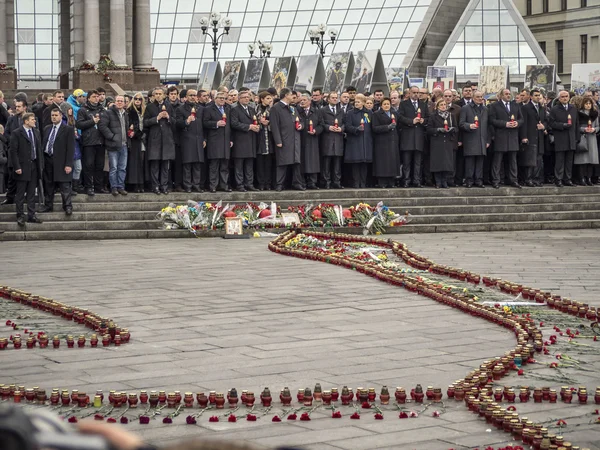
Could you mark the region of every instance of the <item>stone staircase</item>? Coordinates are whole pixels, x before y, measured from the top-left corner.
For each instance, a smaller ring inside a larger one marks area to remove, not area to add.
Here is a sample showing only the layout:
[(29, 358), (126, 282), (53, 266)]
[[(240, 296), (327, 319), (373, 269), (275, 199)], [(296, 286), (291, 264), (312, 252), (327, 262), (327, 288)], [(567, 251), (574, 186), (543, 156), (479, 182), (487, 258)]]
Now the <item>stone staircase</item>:
[[(17, 224), (13, 205), (0, 206), (0, 229), (5, 231), (0, 237), (0, 241), (33, 240), (112, 239), (192, 237), (188, 230), (163, 230), (155, 215), (170, 202), (181, 204), (188, 200), (233, 203), (276, 201), (282, 208), (303, 203), (335, 203), (346, 207), (362, 202), (373, 204), (381, 200), (397, 212), (409, 211), (414, 217), (411, 223), (393, 230), (398, 233), (460, 232), (600, 228), (600, 187), (567, 187), (560, 189), (549, 186), (538, 188), (525, 188), (521, 190), (505, 187), (495, 190), (491, 188), (407, 189), (337, 190), (266, 192), (200, 194), (173, 193), (159, 196), (149, 193), (124, 196), (100, 195), (90, 198), (83, 194), (73, 198), (73, 214), (69, 218), (60, 209), (60, 195), (55, 196), (55, 213), (38, 214), (44, 224), (28, 224), (22, 229)], [(221, 236), (222, 232), (206, 231), (203, 236)], [(344, 231), (358, 232), (355, 227)]]

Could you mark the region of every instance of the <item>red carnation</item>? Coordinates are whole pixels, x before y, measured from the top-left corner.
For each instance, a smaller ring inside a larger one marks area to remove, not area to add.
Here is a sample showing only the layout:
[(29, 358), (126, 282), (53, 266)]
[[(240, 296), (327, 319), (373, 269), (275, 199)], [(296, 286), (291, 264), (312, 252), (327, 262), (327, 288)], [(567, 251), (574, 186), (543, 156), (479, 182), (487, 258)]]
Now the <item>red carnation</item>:
[(77, 423), (78, 421), (77, 417), (73, 416), (72, 416), (68, 418), (68, 422), (71, 423)]
[(399, 416), (400, 419), (403, 419), (408, 418), (408, 414), (406, 412), (402, 411)]
[(310, 421), (311, 419), (310, 420), (310, 415), (306, 412), (304, 413), (300, 416), (300, 420), (303, 421)]
[[(237, 417), (233, 414), (232, 414), (228, 416), (228, 422), (237, 422)], [(249, 418), (248, 420), (250, 420)]]
[(107, 420), (108, 423), (116, 423), (116, 419), (112, 417), (109, 417)]
[(6, 321), (6, 326), (11, 326), (12, 324), (13, 323), (9, 320)]
[(288, 415), (287, 420), (295, 420), (297, 419), (297, 415), (295, 413), (293, 414)]
[(139, 419), (139, 423), (142, 424), (148, 424), (150, 421), (150, 417), (146, 416), (140, 416)]
[(368, 402), (363, 402), (362, 404), (362, 408), (365, 409), (369, 409), (371, 408), (371, 404)]
[(275, 416), (272, 418), (272, 422), (281, 422), (281, 418), (279, 416)]
[(186, 418), (186, 424), (197, 424), (197, 422), (196, 418), (190, 415), (189, 414)]
[(516, 411), (516, 407), (513, 405), (512, 405), (508, 407), (507, 410), (508, 411)]
[(522, 369), (521, 369), (518, 371), (518, 375), (521, 376), (525, 375), (524, 374), (524, 370)]
[(219, 422), (219, 418), (216, 416), (212, 416), (209, 418), (209, 422)]
[(341, 411), (334, 411), (332, 414), (332, 418), (342, 418), (342, 416)]
[(128, 424), (129, 422), (128, 418), (124, 416), (123, 415), (120, 419), (120, 423), (123, 424)]
[(350, 419), (360, 419), (360, 415), (356, 412), (354, 413), (350, 416)]
[(163, 423), (166, 424), (172, 424), (172, 422), (173, 422), (171, 417), (166, 417), (163, 419)]
[(94, 420), (98, 420), (102, 421), (104, 420), (104, 416), (100, 414), (95, 414), (94, 419)]
[(433, 417), (440, 417), (440, 412), (438, 411), (434, 411), (432, 414)]
[(374, 416), (375, 419), (378, 420), (383, 420), (383, 415), (380, 413), (376, 413)]
[(255, 421), (257, 420), (257, 416), (252, 414), (248, 414), (246, 417), (246, 420), (249, 421)]

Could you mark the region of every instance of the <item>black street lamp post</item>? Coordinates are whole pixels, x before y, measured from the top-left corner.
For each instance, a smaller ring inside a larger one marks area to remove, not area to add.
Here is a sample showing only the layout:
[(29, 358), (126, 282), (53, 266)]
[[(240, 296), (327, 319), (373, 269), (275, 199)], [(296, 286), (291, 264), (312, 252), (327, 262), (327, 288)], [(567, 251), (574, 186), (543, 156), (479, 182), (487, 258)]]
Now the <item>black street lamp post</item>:
[[(203, 34), (209, 36), (211, 40), (213, 51), (213, 61), (217, 61), (217, 52), (219, 44), (219, 40), (221, 40), (224, 35), (228, 35), (233, 21), (227, 17), (221, 18), (221, 14), (213, 12), (209, 17), (203, 17), (200, 19), (200, 23)], [(223, 33), (219, 35), (219, 25), (223, 26)], [(212, 27), (211, 31), (208, 27)]]
[(324, 36), (327, 31), (327, 24), (321, 24), (316, 27), (308, 31), (310, 39), (312, 45), (317, 45), (319, 53), (324, 57), (326, 48), (330, 45), (334, 43), (338, 35), (338, 31), (334, 29), (330, 29), (328, 34), (331, 40), (331, 41), (325, 44)]
[(250, 54), (250, 58), (259, 58), (259, 56), (254, 56), (254, 52), (258, 49), (260, 52), (260, 58), (269, 58), (273, 49), (272, 44), (266, 43), (261, 42), (263, 41), (258, 41), (257, 44), (249, 44), (247, 48)]

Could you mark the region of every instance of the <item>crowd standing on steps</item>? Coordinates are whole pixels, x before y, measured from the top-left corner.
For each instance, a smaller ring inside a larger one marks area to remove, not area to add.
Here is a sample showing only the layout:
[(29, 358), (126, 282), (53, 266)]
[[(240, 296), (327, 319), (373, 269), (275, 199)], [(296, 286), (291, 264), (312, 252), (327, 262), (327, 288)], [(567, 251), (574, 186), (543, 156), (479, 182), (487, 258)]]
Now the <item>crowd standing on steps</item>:
[[(371, 93), (348, 85), (342, 93), (314, 89), (310, 92), (271, 88), (256, 93), (246, 88), (231, 91), (224, 86), (212, 91), (158, 87), (147, 93), (110, 97), (100, 88), (86, 92), (76, 88), (67, 98), (62, 90), (39, 95), (30, 106), (26, 93), (18, 93), (9, 105), (0, 91), (0, 193), (5, 193), (3, 204), (16, 204), (17, 223), (42, 223), (36, 212), (54, 212), (54, 194), (60, 191), (62, 208), (67, 216), (73, 212), (71, 197), (82, 193), (91, 197), (97, 194), (128, 195), (128, 191), (166, 194), (170, 192), (265, 191), (335, 189), (450, 187), (478, 188), (508, 186), (518, 189), (552, 184), (558, 187), (600, 184), (599, 126), (600, 92), (591, 90), (578, 97), (567, 91), (557, 93), (524, 89), (515, 97), (508, 88), (487, 99), (470, 82), (458, 91), (411, 87), (402, 92), (392, 91), (388, 98), (381, 89)], [(38, 209), (36, 199), (43, 194), (44, 204)]]

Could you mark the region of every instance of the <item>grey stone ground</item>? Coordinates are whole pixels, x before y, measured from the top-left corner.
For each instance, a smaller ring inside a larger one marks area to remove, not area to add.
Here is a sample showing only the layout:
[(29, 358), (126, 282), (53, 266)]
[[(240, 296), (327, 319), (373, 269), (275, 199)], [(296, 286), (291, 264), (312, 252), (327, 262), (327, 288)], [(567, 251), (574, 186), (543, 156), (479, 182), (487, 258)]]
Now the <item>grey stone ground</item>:
[[(117, 349), (25, 350), (0, 353), (1, 381), (93, 391), (155, 389), (193, 391), (253, 389), (256, 394), (267, 385), (275, 395), (284, 385), (295, 389), (320, 383), (324, 386), (412, 387), (417, 383), (445, 387), (488, 358), (500, 355), (515, 345), (512, 333), (415, 295), (351, 271), (321, 263), (276, 255), (267, 250), (267, 239), (228, 241), (222, 239), (43, 242), (0, 243), (0, 253), (3, 263), (0, 282), (90, 309), (112, 318), (132, 332), (132, 343)], [(127, 425), (153, 443), (163, 444), (192, 436), (247, 440), (261, 446), (296, 445), (314, 449), (357, 449), (410, 448), (427, 449), (470, 448), (511, 443), (506, 434), (494, 430), (453, 400), (441, 418), (430, 417), (431, 408), (419, 418), (400, 420), (390, 410), (381, 422), (364, 413), (361, 420), (349, 420), (352, 409), (343, 409), (344, 418), (336, 421), (317, 411), (310, 422), (269, 422), (209, 423), (205, 414), (196, 426), (185, 425), (185, 413), (171, 425)], [(413, 235), (392, 236), (435, 261), (547, 289), (599, 306), (600, 232), (595, 230), (576, 231)], [(600, 441), (600, 425), (588, 425), (588, 415), (597, 406), (537, 405), (530, 403), (516, 406), (534, 420), (573, 417), (563, 435), (580, 446), (599, 449), (594, 443)], [(600, 376), (588, 373), (581, 380), (592, 392), (600, 382)]]

